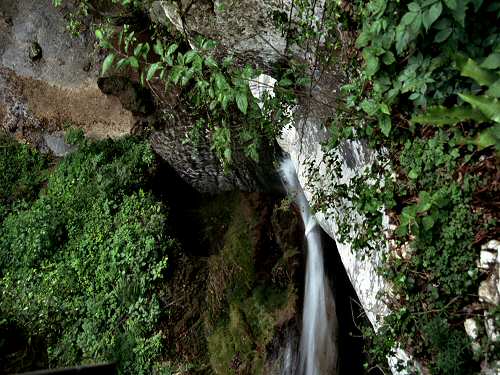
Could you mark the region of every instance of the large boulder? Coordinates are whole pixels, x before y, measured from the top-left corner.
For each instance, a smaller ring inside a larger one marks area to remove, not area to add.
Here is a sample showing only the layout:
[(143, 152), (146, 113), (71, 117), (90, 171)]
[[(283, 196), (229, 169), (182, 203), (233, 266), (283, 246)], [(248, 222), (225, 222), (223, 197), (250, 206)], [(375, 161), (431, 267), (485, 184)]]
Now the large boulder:
[(59, 130), (69, 124), (82, 127), (88, 135), (99, 137), (115, 137), (129, 133), (134, 121), (132, 114), (122, 107), (118, 99), (102, 93), (96, 83), (101, 57), (95, 50), (93, 34), (88, 30), (75, 39), (66, 29), (67, 23), (64, 10), (54, 8), (50, 0), (0, 1), (0, 125), (6, 130), (42, 148), (46, 147), (44, 140), (44, 134)]

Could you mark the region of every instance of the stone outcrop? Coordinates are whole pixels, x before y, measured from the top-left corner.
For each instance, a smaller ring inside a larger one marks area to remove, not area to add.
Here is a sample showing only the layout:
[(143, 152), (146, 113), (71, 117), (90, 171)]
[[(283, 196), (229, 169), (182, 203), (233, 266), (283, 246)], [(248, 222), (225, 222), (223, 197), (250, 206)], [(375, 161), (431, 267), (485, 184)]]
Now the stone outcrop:
[(16, 136), (44, 150), (48, 150), (45, 135), (60, 130), (67, 125), (74, 125), (83, 128), (87, 135), (102, 138), (110, 136), (115, 137), (129, 133), (134, 122), (132, 114), (123, 108), (117, 98), (104, 95), (96, 84), (101, 57), (94, 49), (94, 37), (89, 30), (77, 38), (72, 37), (66, 29), (67, 22), (62, 11), (55, 8), (50, 0), (0, 1), (0, 123), (3, 128)]

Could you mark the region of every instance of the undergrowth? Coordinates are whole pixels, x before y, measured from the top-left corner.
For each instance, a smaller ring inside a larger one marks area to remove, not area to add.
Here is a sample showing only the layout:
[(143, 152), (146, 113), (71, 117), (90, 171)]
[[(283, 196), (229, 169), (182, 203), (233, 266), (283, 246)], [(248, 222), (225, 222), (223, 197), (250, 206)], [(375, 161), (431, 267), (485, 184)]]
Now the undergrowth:
[[(176, 246), (176, 242), (166, 234), (166, 209), (146, 190), (149, 175), (153, 172), (155, 157), (147, 144), (132, 138), (91, 142), (73, 134), (73, 139), (79, 139), (78, 150), (61, 160), (52, 171), (42, 170), (47, 177), (46, 186), (37, 195), (38, 179), (33, 178), (33, 200), (19, 200), (16, 192), (10, 192), (7, 198), (16, 201), (0, 227), (0, 313), (2, 330), (12, 326), (24, 333), (28, 345), (37, 341), (37, 352), (46, 353), (46, 363), (40, 363), (36, 366), (52, 367), (116, 361), (120, 373), (151, 374), (163, 352), (163, 333), (157, 327), (161, 314), (157, 291), (167, 265), (168, 252)], [(12, 176), (20, 161), (31, 160), (25, 171), (29, 175), (39, 176), (41, 155), (22, 146), (11, 145), (18, 153), (0, 154), (7, 176)], [(24, 357), (22, 350), (11, 354), (13, 368), (5, 367), (5, 371), (20, 371), (15, 359)]]
[[(493, 306), (478, 303), (478, 283), (488, 275), (478, 271), (479, 245), (498, 236), (498, 155), (500, 144), (499, 92), (500, 76), (500, 7), (496, 2), (459, 0), (455, 1), (426, 0), (408, 1), (371, 0), (367, 3), (356, 2), (347, 7), (341, 1), (336, 11), (345, 26), (358, 33), (356, 44), (363, 59), (362, 66), (355, 57), (349, 71), (351, 83), (343, 87), (344, 101), (329, 126), (332, 131), (327, 160), (331, 161), (333, 182), (331, 189), (316, 195), (316, 208), (337, 216), (335, 208), (347, 200), (353, 204), (339, 217), (341, 238), (367, 257), (379, 252), (384, 242), (391, 239), (396, 249), (385, 255), (380, 271), (392, 287), (391, 294), (384, 297), (392, 311), (377, 334), (365, 332), (372, 340), (368, 350), (374, 365), (387, 368), (386, 356), (394, 350), (397, 343), (434, 374), (467, 374), (480, 372), (480, 362), (491, 363), (498, 359), (498, 345), (487, 339), (481, 343), (481, 349), (474, 352), (463, 325), (467, 318), (477, 318), (485, 314), (498, 320), (498, 313)], [(366, 139), (371, 147), (381, 150), (377, 161), (348, 182), (341, 184), (341, 163), (337, 149), (339, 143)], [(387, 213), (396, 229), (387, 231), (383, 224), (383, 213)]]

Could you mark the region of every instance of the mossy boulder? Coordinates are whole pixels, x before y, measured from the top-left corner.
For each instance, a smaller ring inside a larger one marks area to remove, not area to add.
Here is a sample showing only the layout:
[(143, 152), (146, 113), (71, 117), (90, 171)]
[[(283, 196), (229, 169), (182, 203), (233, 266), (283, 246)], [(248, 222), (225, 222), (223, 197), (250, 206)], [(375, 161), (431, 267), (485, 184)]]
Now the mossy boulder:
[[(220, 249), (208, 259), (208, 270), (207, 311), (205, 315), (205, 324), (211, 367), (218, 374), (262, 374), (268, 357), (272, 354), (273, 338), (285, 328), (296, 323), (298, 295), (297, 279), (300, 261), (302, 235), (295, 243), (287, 241), (297, 236), (287, 236), (274, 230), (278, 226), (274, 223), (279, 215), (288, 216), (288, 231), (302, 233), (300, 221), (296, 219), (293, 210), (283, 210), (278, 214), (276, 200), (261, 194), (254, 193), (248, 194), (240, 193), (220, 201), (226, 212), (229, 205), (233, 207), (231, 215), (222, 215), (218, 226), (226, 229), (222, 242), (220, 237), (212, 239)], [(276, 268), (281, 268), (286, 278), (276, 277)], [(218, 221), (211, 217), (212, 222)], [(212, 206), (218, 202), (211, 202)]]

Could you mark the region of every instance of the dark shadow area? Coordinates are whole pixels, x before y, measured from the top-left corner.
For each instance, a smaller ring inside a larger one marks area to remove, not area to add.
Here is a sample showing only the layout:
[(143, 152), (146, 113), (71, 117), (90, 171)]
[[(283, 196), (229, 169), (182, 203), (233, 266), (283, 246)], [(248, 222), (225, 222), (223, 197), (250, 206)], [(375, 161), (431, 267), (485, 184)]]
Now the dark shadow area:
[[(359, 326), (367, 320), (356, 293), (350, 282), (348, 275), (343, 265), (334, 240), (322, 231), (323, 248), (326, 271), (330, 281), (335, 300), (338, 323), (338, 329), (339, 371), (337, 375), (347, 375), (367, 374), (363, 366), (366, 361), (366, 356), (364, 352), (364, 341)], [(374, 369), (369, 372), (370, 375), (383, 375), (378, 369)]]

